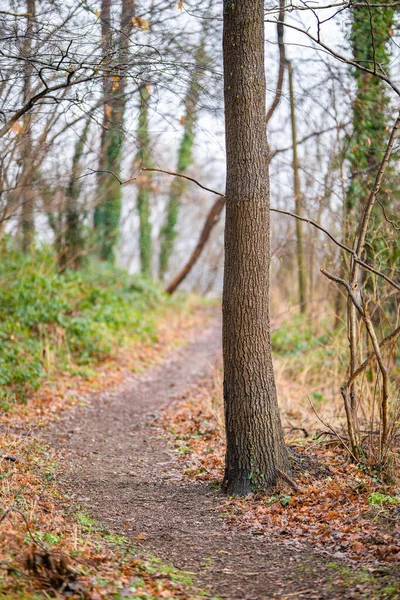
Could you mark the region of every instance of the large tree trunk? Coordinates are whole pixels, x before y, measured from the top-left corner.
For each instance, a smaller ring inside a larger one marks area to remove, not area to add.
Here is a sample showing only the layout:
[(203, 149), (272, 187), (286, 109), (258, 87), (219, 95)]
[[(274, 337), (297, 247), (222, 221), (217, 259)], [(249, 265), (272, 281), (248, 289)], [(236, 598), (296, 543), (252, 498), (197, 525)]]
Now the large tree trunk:
[(226, 200), (225, 259), (223, 299), (223, 341), (225, 418), (227, 443), (224, 486), (228, 493), (243, 495), (255, 490), (272, 488), (277, 480), (279, 471), (289, 472), (289, 462), (284, 442), (277, 401), (270, 344), (269, 294), (270, 238), (268, 152), (266, 132), (265, 105), (266, 88), (264, 66), (264, 0), (225, 0), (223, 45), (227, 168)]

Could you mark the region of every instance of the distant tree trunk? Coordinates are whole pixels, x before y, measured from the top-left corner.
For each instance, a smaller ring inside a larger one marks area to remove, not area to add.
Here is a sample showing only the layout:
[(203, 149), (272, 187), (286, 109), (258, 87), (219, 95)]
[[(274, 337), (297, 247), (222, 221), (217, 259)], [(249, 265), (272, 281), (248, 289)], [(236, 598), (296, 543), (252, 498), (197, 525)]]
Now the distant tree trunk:
[(65, 191), (66, 203), (64, 230), (61, 234), (63, 238), (58, 258), (60, 271), (70, 268), (76, 271), (81, 266), (82, 258), (82, 252), (84, 244), (82, 229), (82, 217), (78, 202), (81, 186), (78, 177), (80, 163), (89, 132), (91, 122), (89, 118), (85, 124), (82, 132), (75, 145), (75, 149), (69, 182)]
[[(194, 140), (194, 129), (197, 115), (196, 114), (200, 93), (200, 81), (203, 67), (206, 59), (205, 48), (205, 39), (203, 38), (196, 53), (194, 70), (185, 100), (184, 130), (178, 153), (178, 157), (177, 172), (181, 174), (186, 172), (188, 168), (193, 162), (193, 156), (192, 151)], [(169, 263), (177, 233), (176, 228), (181, 201), (186, 188), (186, 182), (181, 178), (175, 177), (171, 184), (167, 207), (165, 221), (160, 233), (160, 253), (159, 276), (162, 281), (168, 269)]]
[[(141, 271), (146, 277), (151, 277), (152, 271), (152, 245), (150, 213), (150, 198), (152, 178), (150, 172), (142, 172), (137, 180), (138, 191), (137, 200), (137, 204), (139, 216), (139, 242)], [(137, 167), (151, 167), (152, 163), (150, 151), (150, 141), (148, 119), (148, 109), (149, 93), (147, 85), (143, 84), (140, 89), (140, 102), (139, 123), (137, 137), (139, 149), (136, 158)]]
[[(115, 259), (115, 247), (118, 241), (122, 198), (122, 190), (117, 179), (108, 173), (101, 173), (101, 171), (111, 171), (119, 178), (124, 137), (124, 116), (126, 101), (125, 91), (126, 85), (125, 73), (116, 71), (112, 78), (106, 73), (103, 80), (104, 113), (99, 165), (98, 194), (98, 201), (94, 214), (94, 226), (97, 232), (100, 243), (99, 259), (113, 263)], [(101, 13), (102, 25), (102, 41), (105, 72), (110, 61), (110, 54), (117, 53), (118, 64), (123, 65), (127, 62), (129, 38), (133, 25), (134, 9), (135, 5), (133, 0), (122, 0), (122, 7), (118, 41), (115, 48), (111, 28), (111, 0), (103, 0)]]
[[(297, 128), (296, 111), (294, 95), (293, 76), (293, 68), (291, 63), (288, 59), (287, 63), (289, 78), (290, 110), (291, 116), (292, 143), (293, 155), (292, 165), (293, 167), (293, 185), (295, 205), (295, 211), (297, 215), (303, 216), (303, 205), (300, 180), (297, 141)], [(296, 219), (296, 241), (297, 253), (298, 275), (298, 295), (300, 310), (303, 314), (306, 310), (306, 285), (305, 262), (303, 236), (303, 223), (298, 219)]]
[[(22, 205), (21, 223), (22, 233), (22, 247), (25, 254), (31, 250), (34, 237), (34, 204), (33, 181), (34, 172), (32, 168), (32, 158), (31, 154), (32, 144), (32, 134), (31, 129), (32, 119), (32, 115), (28, 113), (23, 118), (21, 153), (22, 171), (21, 180), (25, 181), (25, 185), (22, 187), (20, 200)], [(32, 31), (35, 21), (35, 0), (27, 0), (26, 5), (27, 13), (31, 16), (27, 17), (27, 24), (24, 42), (22, 48), (24, 60), (25, 58), (24, 69), (23, 100), (25, 104), (31, 93), (32, 65), (29, 59), (32, 52)]]
[[(103, 120), (101, 132), (101, 139), (99, 161), (99, 169), (97, 193), (97, 201), (94, 211), (94, 228), (97, 234), (97, 241), (99, 245), (99, 258), (106, 260), (108, 255), (112, 254), (112, 247), (110, 252), (106, 239), (105, 224), (106, 218), (107, 204), (111, 198), (120, 192), (116, 187), (117, 182), (113, 181), (113, 177), (103, 171), (108, 170), (109, 162), (110, 131), (112, 120), (112, 79), (106, 72), (103, 77)], [(111, 0), (102, 0), (101, 5), (101, 37), (103, 61), (106, 64), (107, 58), (113, 53), (113, 39), (111, 27)]]
[[(382, 152), (386, 142), (387, 115), (389, 111), (390, 97), (386, 89), (385, 83), (373, 75), (354, 68), (352, 72), (357, 84), (356, 96), (353, 102), (352, 120), (353, 124), (352, 147), (348, 157), (350, 164), (350, 183), (347, 193), (345, 209), (347, 236), (343, 241), (350, 246), (357, 237), (359, 221), (366, 200), (373, 186), (375, 169), (382, 159)], [(391, 55), (388, 46), (395, 20), (395, 6), (382, 6), (376, 13), (376, 17), (372, 18), (369, 4), (366, 0), (359, 3), (352, 12), (350, 39), (354, 61), (372, 69), (378, 68), (390, 75)], [(377, 211), (372, 215), (365, 250), (367, 260), (375, 263), (377, 254), (381, 263), (393, 267), (398, 259), (398, 244), (387, 244), (385, 238), (390, 239), (390, 226), (381, 215), (381, 211)], [(350, 376), (354, 374), (359, 362), (358, 341), (357, 312), (353, 302), (347, 297), (347, 320), (349, 326)], [(356, 382), (350, 388), (351, 410), (356, 415), (358, 403), (358, 388)], [(393, 181), (390, 164), (385, 173), (386, 185), (390, 190), (390, 185)], [(382, 194), (383, 201), (389, 214), (393, 213), (392, 209)], [(360, 282), (351, 280), (354, 291), (358, 288)]]
[(266, 131), (265, 106), (266, 88), (264, 66), (264, 0), (224, 0), (224, 22), (223, 45), (227, 169), (226, 202), (225, 258), (223, 301), (223, 342), (225, 419), (227, 444), (224, 483), (227, 493), (242, 495), (258, 489), (268, 489), (275, 485), (280, 471), (289, 472), (289, 463), (278, 408), (270, 346), (269, 297), (270, 237), (268, 154)]

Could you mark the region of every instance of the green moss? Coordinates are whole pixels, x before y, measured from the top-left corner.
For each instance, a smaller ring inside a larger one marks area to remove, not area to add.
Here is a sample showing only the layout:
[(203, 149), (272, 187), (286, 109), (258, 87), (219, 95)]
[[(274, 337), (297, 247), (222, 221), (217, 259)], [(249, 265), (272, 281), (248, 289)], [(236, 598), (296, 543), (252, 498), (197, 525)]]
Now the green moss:
[(98, 193), (99, 197), (94, 213), (94, 228), (96, 233), (95, 240), (100, 260), (114, 264), (115, 260), (115, 248), (119, 240), (121, 207), (122, 203), (122, 190), (118, 179), (120, 175), (120, 166), (124, 139), (123, 126), (124, 101), (121, 106), (111, 108), (110, 124), (105, 133), (105, 138), (102, 149), (105, 153), (105, 158), (103, 170), (108, 172), (99, 173)]
[[(188, 90), (185, 102), (185, 112), (184, 129), (178, 152), (177, 169), (178, 173), (184, 174), (193, 162), (193, 148), (195, 136), (195, 127), (197, 116), (198, 103), (201, 86), (201, 68), (205, 65), (206, 58), (203, 39), (195, 56), (195, 69)], [(187, 182), (183, 179), (179, 177), (175, 177), (171, 185), (164, 223), (160, 233), (160, 255), (159, 276), (162, 281), (168, 269), (170, 259), (172, 254), (177, 233), (177, 225), (179, 214), (179, 210), (185, 190), (187, 189)]]
[[(347, 194), (346, 203), (348, 242), (352, 242), (354, 226), (360, 216), (374, 183), (376, 174), (388, 141), (389, 133), (386, 128), (391, 121), (390, 100), (387, 84), (373, 75), (355, 68), (352, 72), (357, 87), (353, 105), (353, 133), (349, 140), (347, 157), (350, 163), (350, 183)], [(370, 8), (365, 2), (365, 7), (359, 5), (352, 8), (352, 19), (349, 37), (354, 59), (361, 66), (382, 71), (389, 75), (391, 57), (388, 43), (391, 38), (395, 17), (395, 8), (386, 6)], [(393, 232), (382, 214), (382, 210), (378, 207), (371, 217), (370, 232), (367, 237), (367, 252), (372, 259), (377, 255), (382, 263), (392, 264), (398, 260), (399, 256), (397, 245), (390, 242)], [(394, 200), (399, 197), (391, 188), (395, 188), (393, 167), (389, 164), (386, 172), (384, 188), (387, 194), (380, 194), (380, 198), (391, 217)]]

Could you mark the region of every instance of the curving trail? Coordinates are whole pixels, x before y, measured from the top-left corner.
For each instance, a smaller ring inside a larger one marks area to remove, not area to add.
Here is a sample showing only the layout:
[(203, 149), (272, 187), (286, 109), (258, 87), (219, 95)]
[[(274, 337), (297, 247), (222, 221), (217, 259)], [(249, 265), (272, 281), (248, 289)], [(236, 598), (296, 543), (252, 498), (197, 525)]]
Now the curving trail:
[(64, 416), (60, 423), (50, 429), (51, 441), (63, 449), (62, 483), (76, 499), (85, 504), (90, 514), (112, 530), (129, 536), (140, 551), (152, 553), (179, 568), (196, 574), (198, 586), (221, 598), (248, 600), (279, 598), (335, 599), (365, 597), (334, 586), (332, 569), (325, 565), (322, 557), (307, 549), (299, 551), (290, 545), (290, 535), (273, 542), (261, 536), (229, 527), (219, 515), (218, 492), (197, 484), (182, 483), (173, 458), (162, 440), (157, 438), (150, 426), (152, 416), (174, 395), (205, 375), (220, 353), (220, 323), (217, 318), (206, 330), (199, 332), (197, 340), (183, 349), (172, 351), (169, 359), (150, 369), (138, 380), (126, 381), (118, 392), (98, 395), (89, 408), (77, 408)]

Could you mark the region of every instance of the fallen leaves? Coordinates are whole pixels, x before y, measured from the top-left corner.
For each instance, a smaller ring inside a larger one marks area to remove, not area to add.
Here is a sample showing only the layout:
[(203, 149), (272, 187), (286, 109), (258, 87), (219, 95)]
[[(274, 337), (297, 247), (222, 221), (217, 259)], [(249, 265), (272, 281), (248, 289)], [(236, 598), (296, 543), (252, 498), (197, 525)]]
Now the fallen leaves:
[[(281, 492), (272, 496), (253, 495), (246, 498), (226, 498), (221, 501), (225, 517), (233, 526), (248, 528), (254, 533), (274, 537), (278, 534), (283, 537), (288, 536), (299, 544), (307, 543), (337, 559), (347, 557), (371, 567), (381, 564), (394, 564), (400, 562), (400, 507), (395, 503), (387, 502), (385, 506), (371, 506), (370, 498), (384, 497), (379, 491), (383, 487), (377, 479), (347, 461), (346, 455), (334, 440), (327, 445), (314, 439), (298, 441), (292, 438), (287, 440), (290, 446), (299, 490), (296, 494), (290, 488), (290, 496), (283, 487)], [(213, 376), (193, 387), (183, 396), (177, 397), (162, 415), (159, 424), (167, 436), (182, 466), (182, 477), (203, 483), (216, 485), (223, 479), (224, 439), (220, 401), (221, 376), (217, 369)], [(397, 493), (394, 486), (385, 486), (385, 495), (391, 497)]]

